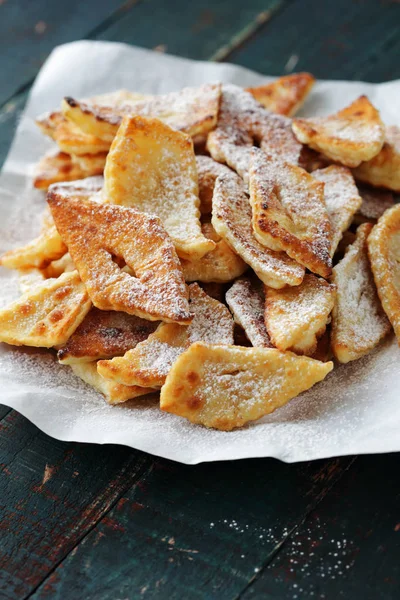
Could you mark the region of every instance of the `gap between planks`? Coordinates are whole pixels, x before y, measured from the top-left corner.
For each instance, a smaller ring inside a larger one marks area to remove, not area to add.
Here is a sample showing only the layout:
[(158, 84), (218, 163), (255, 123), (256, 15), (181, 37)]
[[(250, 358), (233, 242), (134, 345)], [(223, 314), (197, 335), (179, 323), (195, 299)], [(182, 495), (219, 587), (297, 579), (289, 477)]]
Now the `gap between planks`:
[(270, 8), (259, 13), (254, 20), (249, 23), (240, 31), (232, 37), (230, 41), (210, 56), (209, 60), (218, 62), (225, 61), (234, 51), (238, 49), (249, 40), (257, 32), (264, 27), (279, 10), (281, 10), (286, 2), (283, 0), (277, 0), (277, 2)]
[(150, 455), (145, 456), (143, 465), (138, 470), (136, 474), (129, 483), (114, 500), (96, 521), (91, 526), (86, 529), (84, 534), (77, 539), (75, 545), (60, 558), (51, 568), (43, 579), (26, 595), (20, 600), (27, 600), (33, 596), (36, 592), (49, 578), (53, 573), (64, 561), (84, 540), (91, 532), (107, 515), (115, 506), (126, 492), (134, 486), (156, 466), (158, 459)]

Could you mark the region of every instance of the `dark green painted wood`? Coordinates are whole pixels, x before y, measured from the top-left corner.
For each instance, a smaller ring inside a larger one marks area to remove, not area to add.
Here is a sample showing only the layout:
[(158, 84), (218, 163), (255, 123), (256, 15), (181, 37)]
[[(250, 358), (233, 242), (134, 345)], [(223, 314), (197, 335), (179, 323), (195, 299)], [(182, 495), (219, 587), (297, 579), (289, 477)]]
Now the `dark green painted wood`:
[(74, 547), (79, 541), (148, 467), (153, 460), (148, 456), (121, 446), (100, 446), (85, 444), (67, 444), (48, 437), (16, 412), (12, 411), (0, 423), (0, 598), (22, 598), (33, 591), (43, 579)]
[(116, 598), (140, 598), (179, 600), (183, 598), (224, 600), (235, 598), (284, 540), (289, 533), (328, 492), (352, 461), (348, 458), (293, 465), (286, 465), (271, 459), (218, 463), (189, 467), (161, 460), (121, 498), (115, 507), (96, 527), (40, 588), (33, 598), (59, 599), (81, 597), (102, 600)]
[(287, 0), (250, 0), (234, 3), (230, 0), (220, 0), (216, 2), (209, 0), (198, 0), (192, 3), (185, 0), (142, 0), (137, 6), (96, 37), (100, 39), (121, 41), (149, 48), (158, 48), (169, 53), (196, 59), (209, 59), (233, 40), (245, 39), (252, 30), (281, 8)]
[[(28, 66), (24, 60), (22, 66), (14, 66), (12, 79), (15, 83), (14, 91), (21, 87), (35, 75), (52, 46), (79, 37), (78, 32), (87, 26), (87, 32), (82, 33), (80, 37), (91, 37), (104, 40), (121, 41), (149, 48), (159, 47), (169, 52), (198, 59), (210, 59), (216, 53), (221, 59), (233, 47), (248, 36), (289, 0), (251, 0), (234, 11), (229, 0), (215, 3), (210, 0), (202, 0), (194, 4), (181, 0), (166, 3), (162, 0), (143, 0), (130, 4), (123, 10), (117, 10), (109, 22), (99, 25), (95, 31), (89, 32), (89, 15), (97, 14), (97, 10), (89, 9), (92, 2), (85, 2), (87, 17), (80, 24), (80, 30), (75, 30), (73, 22), (60, 24), (58, 29), (53, 23), (51, 30), (51, 43), (47, 38), (49, 31), (43, 33), (44, 40), (40, 37), (29, 40), (33, 48), (29, 48), (27, 40), (17, 45), (17, 58), (20, 52), (22, 57), (31, 56), (31, 61), (40, 54), (40, 60), (35, 59), (35, 68), (30, 67), (29, 78), (25, 70)], [(6, 158), (19, 116), (25, 104), (28, 91), (15, 96), (0, 109), (0, 168)], [(30, 19), (34, 20), (47, 14), (40, 2), (31, 6)], [(13, 22), (18, 8), (14, 6), (11, 20), (9, 13), (3, 24), (4, 29), (13, 29)], [(11, 69), (8, 59), (10, 52), (6, 47), (4, 42), (3, 52), (0, 56), (0, 68), (2, 68), (2, 57), (7, 69)], [(64, 13), (58, 13), (54, 8), (54, 13), (46, 17), (46, 21), (62, 19)], [(10, 94), (3, 88), (0, 92), (0, 106)], [(3, 43), (0, 37), (0, 51)]]
[(0, 405), (0, 422), (11, 410), (9, 407), (2, 405)]
[(101, 0), (91, 1), (71, 0), (67, 2), (61, 2), (45, 0), (6, 0), (0, 2), (0, 69), (1, 75), (0, 98), (0, 106), (9, 99), (23, 86), (27, 84), (37, 73), (45, 59), (54, 46), (90, 35), (108, 18), (121, 13), (121, 7), (127, 2), (112, 0)]
[(400, 74), (399, 66), (400, 46), (400, 37), (397, 27), (383, 44), (373, 49), (369, 56), (369, 60), (358, 70), (358, 78), (362, 80), (373, 81), (387, 81), (399, 78)]
[(28, 96), (28, 91), (26, 91), (17, 95), (0, 109), (0, 168), (1, 168), (9, 151), (18, 121), (18, 119), (22, 112)]
[(370, 0), (337, 0), (330, 2), (322, 2), (318, 0), (301, 0), (287, 5), (257, 32), (254, 37), (230, 55), (228, 60), (271, 75), (279, 75), (285, 72), (308, 70), (318, 77), (328, 79), (363, 79), (378, 81), (400, 77), (400, 64), (399, 57), (400, 43), (399, 36), (400, 6), (398, 2)]
[(366, 600), (392, 600), (400, 598), (400, 482), (399, 477), (400, 457), (397, 453), (392, 455), (359, 457), (353, 467), (343, 477), (283, 548), (269, 567), (264, 570), (240, 597), (243, 600), (294, 600), (298, 599), (353, 600), (360, 597)]

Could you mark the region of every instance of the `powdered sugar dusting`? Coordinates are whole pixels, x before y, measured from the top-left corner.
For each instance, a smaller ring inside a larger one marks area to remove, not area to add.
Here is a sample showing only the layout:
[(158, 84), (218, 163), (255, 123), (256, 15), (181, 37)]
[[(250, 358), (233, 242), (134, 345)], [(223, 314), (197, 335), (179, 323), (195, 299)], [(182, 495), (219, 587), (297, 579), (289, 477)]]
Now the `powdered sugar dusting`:
[(91, 112), (95, 117), (115, 125), (119, 125), (124, 115), (139, 115), (149, 117), (156, 117), (163, 121), (173, 128), (184, 131), (193, 135), (200, 133), (205, 133), (211, 129), (215, 123), (217, 117), (220, 89), (218, 84), (205, 84), (197, 87), (184, 88), (176, 92), (143, 100), (133, 97), (131, 101), (124, 100), (113, 103), (109, 106), (105, 106), (106, 98), (102, 99), (101, 104), (91, 101), (80, 104), (84, 112)]
[(193, 284), (189, 286), (190, 292), (190, 308), (194, 315), (192, 323), (188, 327), (188, 336), (190, 344), (199, 341), (210, 344), (231, 345), (234, 343), (233, 331), (234, 327), (233, 320), (226, 306), (214, 299), (209, 297), (197, 284)]
[(103, 363), (102, 375), (112, 377), (116, 370), (126, 385), (161, 386), (178, 356), (194, 342), (201, 341), (212, 344), (233, 344), (233, 320), (227, 308), (223, 304), (207, 295), (196, 283), (189, 285), (190, 297), (190, 309), (193, 316), (192, 322), (187, 326), (162, 323), (155, 332), (122, 357)]
[(253, 225), (257, 238), (272, 249), (285, 251), (294, 259), (312, 271), (324, 276), (329, 275), (332, 262), (330, 257), (331, 241), (331, 226), (324, 199), (323, 186), (315, 181), (312, 176), (299, 167), (283, 163), (272, 156), (267, 157), (261, 150), (253, 150), (250, 173), (250, 198), (253, 214)]
[(382, 308), (376, 289), (368, 257), (367, 246), (367, 239), (372, 227), (369, 223), (359, 226), (356, 240), (347, 250), (344, 257), (333, 270), (332, 280), (337, 285), (337, 299), (334, 307), (332, 325), (332, 343), (334, 351), (342, 359), (353, 360), (374, 348), (390, 330), (390, 324)]
[(266, 307), (265, 316), (267, 329), (274, 344), (281, 350), (289, 349), (293, 351), (310, 355), (314, 353), (317, 346), (317, 341), (323, 334), (335, 301), (336, 290), (335, 286), (312, 274), (306, 274), (300, 286), (280, 290), (266, 289)]
[(200, 210), (202, 214), (209, 214), (212, 210), (212, 199), (215, 182), (219, 175), (222, 175), (230, 172), (228, 167), (215, 161), (211, 157), (203, 155), (196, 155), (196, 161), (198, 180), (200, 204)]
[(49, 186), (49, 192), (54, 192), (64, 196), (74, 196), (91, 197), (102, 190), (104, 183), (104, 178), (101, 176), (94, 176), (92, 177), (88, 177), (84, 179), (68, 182), (55, 183)]
[(324, 169), (317, 170), (312, 173), (312, 176), (324, 183), (324, 195), (326, 206), (330, 220), (332, 229), (331, 256), (333, 256), (342, 237), (344, 231), (348, 229), (352, 221), (354, 215), (360, 207), (362, 202), (350, 170), (345, 167), (333, 165)]
[(369, 219), (376, 220), (380, 218), (386, 210), (392, 207), (394, 203), (394, 198), (391, 192), (359, 185), (358, 188), (362, 199), (362, 203), (358, 212), (362, 217)]
[[(178, 258), (171, 240), (158, 219), (132, 209), (108, 204), (101, 205), (89, 200), (82, 202), (78, 199), (54, 194), (49, 201), (54, 219), (61, 236), (65, 240), (74, 263), (95, 305), (103, 310), (117, 310), (156, 320), (163, 319), (186, 323), (189, 319), (186, 287)], [(135, 277), (121, 270), (112, 259), (112, 254), (122, 258), (135, 273)]]
[(166, 230), (173, 240), (179, 254), (185, 258), (192, 256), (198, 258), (214, 248), (213, 243), (205, 239), (201, 232), (196, 163), (192, 142), (180, 132), (175, 132), (158, 121), (149, 121), (138, 117), (134, 120), (124, 122), (119, 129), (108, 157), (105, 172), (105, 193), (111, 203), (133, 207), (140, 211), (160, 218)]
[(252, 213), (250, 204), (241, 179), (233, 173), (229, 175), (220, 176), (217, 180), (213, 198), (213, 211), (212, 224), (219, 235), (242, 257), (245, 262), (251, 266), (263, 282), (274, 287), (281, 287), (285, 285), (298, 285), (303, 277), (304, 269), (284, 253), (270, 250), (259, 243), (254, 236), (252, 226)]
[(224, 85), (222, 89), (222, 95), (217, 127), (208, 137), (207, 146), (213, 158), (220, 162), (224, 162), (234, 169), (247, 183), (252, 147), (259, 144), (262, 149), (268, 153), (276, 155), (279, 159), (294, 164), (298, 164), (302, 147), (293, 134), (291, 128), (291, 120), (287, 117), (270, 113), (259, 104), (250, 93), (235, 85)]
[(363, 161), (368, 161), (378, 154), (384, 144), (384, 126), (380, 118), (379, 113), (364, 94), (347, 107), (332, 115), (325, 117), (315, 117), (304, 119), (294, 119), (293, 128), (298, 139), (312, 148), (320, 151), (333, 160), (350, 167), (357, 167)]
[(244, 330), (248, 338), (254, 347), (271, 347), (272, 345), (264, 321), (265, 299), (261, 283), (258, 281), (244, 278), (236, 281), (226, 293), (226, 301), (234, 316), (235, 320)]

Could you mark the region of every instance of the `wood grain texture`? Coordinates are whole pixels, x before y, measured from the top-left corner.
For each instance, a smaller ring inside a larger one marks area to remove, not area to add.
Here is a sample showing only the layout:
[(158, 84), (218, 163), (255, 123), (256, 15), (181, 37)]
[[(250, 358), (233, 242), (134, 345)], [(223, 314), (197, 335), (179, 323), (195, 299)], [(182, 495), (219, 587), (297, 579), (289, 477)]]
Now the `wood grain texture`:
[(2, 75), (0, 90), (0, 106), (9, 99), (22, 87), (28, 83), (37, 73), (45, 59), (54, 46), (88, 36), (94, 31), (108, 18), (122, 10), (124, 1), (106, 0), (89, 1), (71, 0), (67, 2), (50, 2), (46, 0), (9, 0), (0, 2), (0, 71)]
[(17, 95), (0, 109), (0, 168), (1, 168), (8, 154), (18, 120), (24, 108), (28, 95), (28, 90)]
[(0, 405), (0, 422), (11, 410), (13, 410), (8, 407), (3, 405)]
[(330, 493), (291, 538), (274, 560), (239, 597), (243, 600), (269, 599), (292, 600), (300, 599), (353, 600), (360, 597), (366, 600), (391, 600), (400, 597), (400, 563), (398, 559), (400, 552), (400, 481), (398, 476), (400, 461), (398, 453), (384, 456), (369, 456), (359, 457), (351, 470), (347, 472)]
[[(118, 598), (258, 598), (308, 598), (297, 589), (310, 590), (309, 598), (356, 598), (397, 600), (399, 593), (397, 512), (399, 504), (396, 456), (360, 458), (346, 473), (351, 459), (332, 460), (309, 464), (287, 465), (269, 459), (188, 467), (149, 457), (122, 447), (68, 444), (52, 440), (14, 411), (0, 414), (0, 460), (3, 464), (0, 487), (0, 597), (18, 599), (22, 597), (111, 600)], [(122, 3), (87, 0), (79, 5), (14, 0), (14, 6), (28, 7), (23, 20), (15, 17), (16, 55), (3, 71), (7, 85), (19, 90), (33, 77), (51, 46), (80, 36), (123, 41), (196, 58), (225, 58), (271, 74), (300, 69), (311, 70), (324, 77), (365, 77), (375, 81), (398, 76), (399, 39), (396, 33), (398, 6), (389, 0), (340, 0), (330, 3), (250, 0), (246, 3), (221, 1), (217, 3), (150, 0), (126, 3), (125, 11), (111, 12)], [(333, 542), (341, 537), (355, 540), (355, 560), (342, 580), (322, 577), (324, 565), (331, 576), (333, 567)], [(0, 112), (0, 164), (10, 143), (16, 119), (26, 99), (26, 93), (19, 93)], [(298, 565), (293, 579), (291, 556), (298, 548), (314, 560), (308, 578)], [(2, 19), (12, 0), (0, 1), (0, 33), (12, 28), (15, 21)], [(1, 47), (0, 66), (9, 60), (10, 44)], [(83, 31), (82, 13), (99, 23)], [(110, 4), (110, 18), (101, 21), (101, 11)], [(310, 539), (319, 551), (311, 557)], [(367, 523), (373, 523), (373, 532), (368, 535)], [(374, 574), (381, 587), (372, 586)]]
[(276, 551), (291, 531), (328, 492), (352, 461), (345, 459), (289, 465), (271, 459), (253, 460), (208, 464), (192, 467), (161, 460), (124, 495), (110, 512), (38, 590), (34, 597), (58, 599), (81, 597), (102, 600), (114, 598), (142, 598), (178, 600), (184, 599), (234, 599)]
[[(45, 15), (46, 28), (41, 35), (17, 42), (15, 57), (13, 45), (6, 47), (7, 38), (0, 38), (0, 68), (7, 73), (12, 71), (13, 92), (19, 90), (36, 74), (53, 46), (80, 37), (112, 41), (120, 41), (198, 59), (223, 58), (271, 17), (288, 0), (251, 0), (233, 11), (230, 0), (215, 3), (208, 0), (202, 0), (193, 4), (183, 0), (176, 0), (167, 3), (162, 0), (143, 0), (129, 3), (114, 3), (116, 7), (122, 4), (122, 8), (116, 10), (106, 22), (98, 21), (97, 8), (92, 0), (84, 3), (86, 8), (81, 8), (85, 16), (79, 23), (79, 29), (75, 25), (75, 21), (71, 15), (65, 24), (63, 8), (58, 13), (55, 7), (49, 15), (44, 0), (30, 4), (30, 11), (26, 18), (25, 29), (29, 20), (36, 22), (40, 15)], [(1, 88), (0, 93), (0, 168), (4, 162), (20, 115), (27, 99), (28, 89), (13, 96), (2, 108), (1, 104), (12, 94), (8, 88)], [(14, 20), (20, 28), (22, 21), (17, 19), (18, 3), (13, 5), (12, 12), (5, 13), (6, 17), (0, 28), (14, 30)], [(10, 54), (14, 56), (12, 64), (8, 62)], [(29, 55), (32, 65), (24, 59)], [(3, 8), (0, 1), (0, 15)], [(51, 21), (51, 27), (46, 27)]]
[(280, 75), (285, 72), (309, 70), (317, 77), (327, 79), (363, 79), (371, 81), (381, 81), (400, 77), (400, 73), (398, 25), (400, 21), (400, 3), (391, 1), (363, 0), (337, 0), (333, 2), (322, 2), (318, 0), (301, 0), (287, 5), (256, 33), (254, 37), (230, 55), (229, 60), (238, 64), (272, 75)]
[(168, 53), (196, 59), (209, 59), (236, 38), (245, 39), (258, 25), (268, 20), (287, 0), (248, 0), (244, 3), (238, 2), (234, 5), (231, 0), (221, 0), (214, 2), (207, 0), (198, 0), (192, 3), (185, 0), (143, 0), (95, 38), (105, 40), (120, 41), (148, 48), (155, 48)]
[(0, 423), (0, 515), (0, 598), (23, 598), (34, 590), (48, 573), (64, 558), (90, 529), (113, 505), (151, 463), (151, 457), (121, 446), (103, 446), (84, 444), (67, 444), (48, 437), (16, 412), (12, 410)]

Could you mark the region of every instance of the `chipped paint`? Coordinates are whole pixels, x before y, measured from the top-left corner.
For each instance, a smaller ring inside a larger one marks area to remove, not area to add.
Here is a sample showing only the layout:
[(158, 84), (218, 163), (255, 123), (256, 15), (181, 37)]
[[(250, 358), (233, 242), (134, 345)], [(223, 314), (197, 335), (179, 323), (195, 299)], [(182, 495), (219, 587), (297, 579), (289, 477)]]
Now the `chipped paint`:
[(256, 16), (254, 20), (249, 23), (235, 35), (231, 39), (228, 43), (216, 51), (210, 58), (210, 60), (217, 61), (223, 61), (235, 50), (241, 46), (259, 30), (263, 25), (269, 21), (282, 4), (282, 0), (278, 0), (270, 9), (261, 12)]
[(55, 469), (46, 463), (42, 482), (42, 486), (46, 484), (52, 477), (54, 473)]
[(35, 25), (34, 29), (35, 33), (39, 35), (43, 35), (45, 32), (47, 28), (47, 26), (46, 22), (42, 21), (38, 21)]

